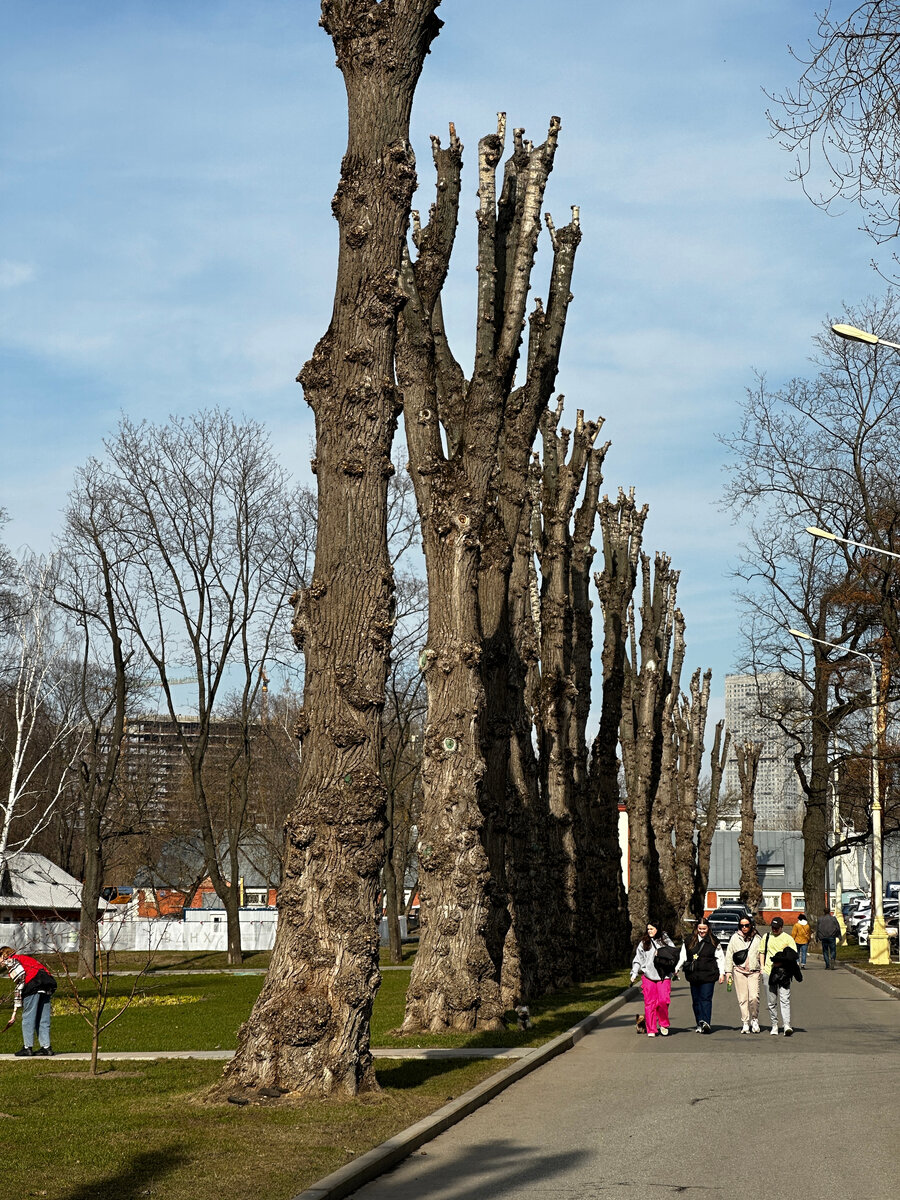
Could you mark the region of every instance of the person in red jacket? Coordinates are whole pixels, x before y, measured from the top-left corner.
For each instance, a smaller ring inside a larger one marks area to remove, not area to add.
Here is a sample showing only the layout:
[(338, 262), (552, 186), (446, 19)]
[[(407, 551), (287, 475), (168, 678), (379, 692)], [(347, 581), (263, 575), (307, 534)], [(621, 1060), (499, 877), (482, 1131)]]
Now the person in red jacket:
[[(56, 981), (43, 964), (29, 956), (15, 951), (12, 947), (4, 946), (0, 948), (0, 966), (4, 967), (15, 984), (15, 991), (13, 1013), (5, 1028), (9, 1028), (15, 1021), (18, 1010), (22, 1009), (23, 1047), (14, 1053), (20, 1057), (36, 1055), (53, 1056), (50, 1041), (51, 998), (56, 989)], [(37, 1051), (32, 1050), (36, 1029), (38, 1035), (39, 1047)]]

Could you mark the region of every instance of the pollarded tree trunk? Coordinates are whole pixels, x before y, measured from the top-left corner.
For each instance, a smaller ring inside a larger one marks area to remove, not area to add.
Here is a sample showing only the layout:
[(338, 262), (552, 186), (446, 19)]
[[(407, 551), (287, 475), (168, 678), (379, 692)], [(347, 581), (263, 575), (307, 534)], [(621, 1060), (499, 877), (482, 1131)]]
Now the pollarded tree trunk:
[(695, 920), (702, 916), (705, 909), (708, 888), (712, 842), (718, 819), (719, 796), (730, 744), (731, 734), (725, 731), (725, 720), (720, 720), (716, 726), (710, 764), (711, 770), (709, 795), (703, 826), (698, 830), (696, 867), (690, 908), (691, 914)]
[(738, 840), (740, 855), (740, 901), (755, 911), (761, 906), (762, 894), (758, 879), (757, 848), (754, 841), (755, 823), (754, 794), (759, 762), (763, 744), (746, 741), (742, 744), (736, 744), (735, 748), (741, 792), (741, 829)]
[(682, 747), (679, 724), (681, 700), (680, 682), (685, 652), (684, 617), (677, 608), (673, 615), (672, 663), (667, 675), (668, 689), (663, 702), (661, 725), (661, 753), (657, 788), (651, 799), (651, 823), (658, 864), (660, 886), (656, 903), (652, 904), (653, 914), (663, 929), (673, 932), (680, 917), (679, 886), (676, 870), (674, 836), (678, 812), (682, 802), (680, 762)]
[[(572, 517), (599, 424), (584, 421), (583, 413), (578, 411), (574, 435), (565, 429), (557, 433), (562, 410), (562, 399), (554, 411), (545, 411), (540, 424), (544, 447), (540, 512), (541, 532), (537, 547), (541, 573), (541, 690), (536, 720), (541, 786), (551, 821), (548, 842), (551, 869), (556, 868), (545, 900), (555, 915), (555, 953), (550, 964), (551, 987), (563, 988), (573, 981), (577, 954), (578, 840), (575, 782), (576, 770), (571, 729), (575, 719), (576, 689), (573, 660), (574, 615), (571, 595)], [(571, 439), (573, 453), (566, 460)]]
[(676, 927), (681, 934), (685, 934), (690, 922), (698, 849), (695, 839), (697, 828), (699, 792), (704, 749), (704, 738), (711, 683), (711, 671), (707, 670), (702, 676), (699, 668), (693, 672), (690, 684), (690, 701), (683, 700), (678, 718), (679, 762), (678, 771), (679, 785), (674, 827), (675, 838), (674, 863), (677, 891), (676, 895), (678, 923)]
[(392, 471), (390, 451), (398, 408), (393, 369), (397, 313), (403, 299), (398, 280), (416, 175), (408, 129), (413, 95), (429, 47), (441, 26), (434, 13), (440, 0), (322, 0), (322, 25), (333, 39), (348, 95), (348, 144), (333, 205), (341, 236), (332, 322), (299, 377), (315, 416), (319, 522), (312, 585), (296, 596), (294, 630), (306, 656), (299, 800), (286, 825), (286, 854), (276, 944), (266, 982), (248, 1021), (241, 1028), (236, 1056), (226, 1070), (225, 1085), (275, 1085), (312, 1095), (350, 1095), (377, 1088), (369, 1045), (369, 1020), (379, 979), (375, 904), (383, 852), (385, 790), (380, 777), (381, 721), (393, 618), (393, 584), (386, 534), (387, 480)]
[(428, 226), (417, 233), (418, 259), (404, 265), (403, 285), (408, 301), (401, 321), (397, 360), (412, 473), (422, 526), (429, 590), (429, 634), (422, 661), (428, 687), (428, 714), (424, 745), (423, 778), (424, 794), (419, 847), (422, 916), (420, 943), (409, 986), (404, 1030), (496, 1028), (502, 1025), (497, 948), (490, 924), (491, 884), (488, 849), (499, 855), (503, 821), (488, 809), (488, 825), (479, 801), (484, 770), (483, 632), (478, 598), (479, 568), (496, 471), (500, 437), (511, 396), (530, 277), (539, 234), (541, 201), (555, 152), (559, 123), (554, 117), (546, 143), (532, 149), (517, 130), (498, 202), (495, 171), (503, 151), (506, 118), (501, 115), (497, 131), (479, 143), (479, 284), (475, 366), (468, 383), (447, 345), (438, 300), (453, 240), (458, 192), (459, 158), (445, 162), (436, 144), (439, 190)]
[(641, 554), (642, 580), (641, 628), (639, 643), (640, 667), (636, 661), (636, 634), (631, 621), (632, 654), (627, 669), (627, 700), (630, 710), (624, 717), (622, 727), (622, 748), (628, 794), (629, 844), (629, 878), (628, 903), (632, 944), (642, 935), (660, 895), (658, 862), (651, 818), (652, 801), (657, 789), (661, 762), (661, 712), (667, 686), (668, 662), (675, 616), (675, 599), (678, 577), (667, 555), (656, 553), (652, 581), (648, 555)]
[(553, 931), (547, 917), (547, 886), (543, 838), (549, 822), (542, 803), (534, 744), (532, 710), (528, 697), (528, 677), (539, 670), (539, 638), (532, 597), (532, 580), (534, 553), (531, 520), (533, 501), (530, 487), (525, 499), (508, 588), (511, 637), (508, 701), (510, 730), (506, 816), (507, 839), (505, 853), (510, 923), (504, 944), (501, 974), (501, 1000), (505, 1010), (538, 997), (547, 987), (543, 966), (549, 959)]
[(629, 929), (619, 834), (618, 741), (626, 707), (626, 682), (625, 669), (629, 611), (636, 582), (643, 529), (648, 513), (647, 505), (637, 510), (633, 490), (626, 495), (621, 489), (615, 503), (605, 497), (597, 507), (603, 543), (604, 569), (595, 573), (594, 580), (602, 606), (604, 639), (602, 653), (603, 684), (599, 727), (592, 747), (589, 782), (595, 838), (601, 876), (597, 897), (597, 919), (603, 931), (604, 967), (619, 963), (629, 949)]
[(603, 462), (610, 445), (608, 441), (602, 446), (591, 449), (587, 465), (583, 495), (573, 522), (570, 568), (570, 594), (573, 613), (571, 661), (575, 695), (569, 726), (570, 755), (573, 763), (573, 798), (576, 817), (576, 979), (591, 978), (607, 965), (609, 930), (605, 923), (605, 907), (602, 897), (607, 886), (597, 814), (590, 785), (587, 727), (591, 711), (592, 693), (593, 623), (590, 593), (591, 571), (596, 550), (591, 541), (597, 514)]
[(537, 815), (540, 802), (535, 793), (536, 767), (531, 740), (531, 717), (526, 696), (529, 674), (539, 659), (528, 597), (527, 554), (533, 554), (530, 454), (556, 378), (568, 306), (575, 255), (581, 236), (577, 207), (570, 224), (557, 231), (547, 215), (553, 250), (553, 261), (546, 308), (537, 300), (529, 320), (528, 367), (525, 382), (511, 394), (500, 436), (496, 477), (492, 485), (495, 500), (488, 512), (479, 571), (479, 604), (484, 648), (482, 663), (487, 719), (483, 728), (484, 775), (480, 787), (480, 804), (485, 820), (485, 840), (492, 877), (492, 908), (488, 942), (494, 962), (501, 960), (501, 989), (505, 1009), (544, 991), (536, 970), (537, 961), (545, 959), (555, 935), (552, 929), (539, 933), (540, 925), (549, 925), (546, 894), (538, 880), (538, 856), (530, 854), (527, 867), (522, 856), (528, 846), (540, 844), (547, 821)]

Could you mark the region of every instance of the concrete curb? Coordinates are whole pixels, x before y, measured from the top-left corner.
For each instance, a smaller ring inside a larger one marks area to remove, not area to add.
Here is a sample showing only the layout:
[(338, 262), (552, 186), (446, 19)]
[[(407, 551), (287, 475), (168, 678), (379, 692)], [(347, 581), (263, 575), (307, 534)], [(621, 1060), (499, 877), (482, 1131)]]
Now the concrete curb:
[(294, 1196), (291, 1200), (340, 1200), (384, 1173), (407, 1157), (418, 1148), (484, 1105), (512, 1084), (571, 1048), (612, 1014), (641, 995), (640, 989), (632, 986), (564, 1033), (534, 1050), (514, 1064), (489, 1078), (420, 1121), (320, 1180), (311, 1187)]
[(900, 989), (859, 968), (844, 962), (838, 964), (845, 970), (862, 979), (881, 990), (893, 998), (900, 999)]

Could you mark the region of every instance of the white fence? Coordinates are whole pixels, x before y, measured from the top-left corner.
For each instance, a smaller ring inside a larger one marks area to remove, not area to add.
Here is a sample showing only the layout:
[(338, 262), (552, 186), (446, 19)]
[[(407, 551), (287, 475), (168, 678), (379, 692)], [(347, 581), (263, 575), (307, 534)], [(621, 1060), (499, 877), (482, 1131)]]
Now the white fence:
[[(227, 930), (225, 913), (220, 911), (187, 909), (184, 918), (132, 918), (126, 913), (106, 912), (100, 926), (102, 946), (108, 950), (153, 952), (160, 951), (225, 951), (227, 947)], [(79, 922), (27, 922), (5, 927), (9, 932), (3, 934), (16, 949), (32, 953), (69, 952), (77, 950)], [(271, 950), (274, 946), (277, 917), (277, 910), (258, 909), (240, 911), (241, 943), (243, 951)], [(382, 920), (380, 930), (381, 941), (387, 942), (387, 922)], [(401, 935), (406, 936), (406, 918), (400, 917)]]

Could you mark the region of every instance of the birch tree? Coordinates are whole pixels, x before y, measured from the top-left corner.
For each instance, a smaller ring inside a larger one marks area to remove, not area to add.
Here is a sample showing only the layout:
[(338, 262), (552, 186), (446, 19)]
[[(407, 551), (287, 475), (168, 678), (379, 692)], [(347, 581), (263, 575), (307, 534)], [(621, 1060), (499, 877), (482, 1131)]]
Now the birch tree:
[(28, 553), (14, 566), (2, 678), (3, 713), (0, 717), (0, 763), (2, 786), (0, 793), (0, 878), (5, 878), (10, 855), (28, 848), (37, 835), (47, 826), (60, 799), (74, 783), (74, 773), (82, 735), (70, 646), (59, 614), (50, 597), (57, 563)]

